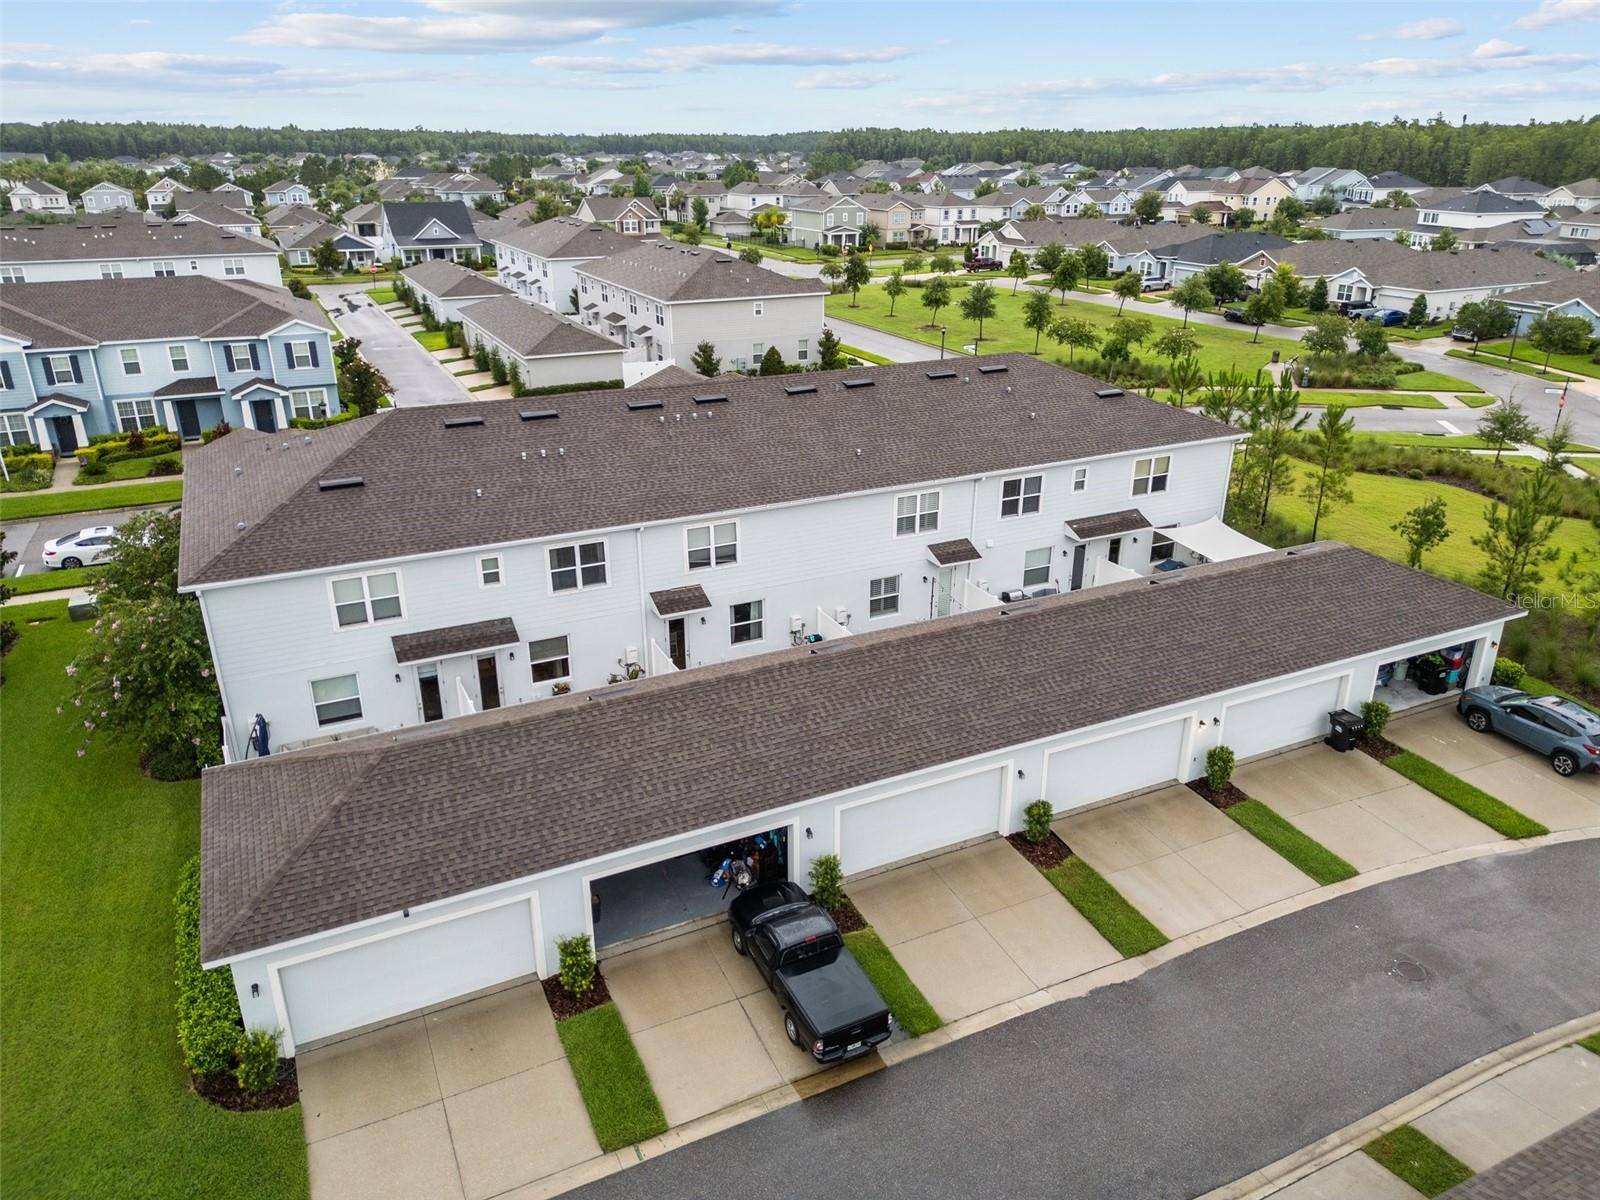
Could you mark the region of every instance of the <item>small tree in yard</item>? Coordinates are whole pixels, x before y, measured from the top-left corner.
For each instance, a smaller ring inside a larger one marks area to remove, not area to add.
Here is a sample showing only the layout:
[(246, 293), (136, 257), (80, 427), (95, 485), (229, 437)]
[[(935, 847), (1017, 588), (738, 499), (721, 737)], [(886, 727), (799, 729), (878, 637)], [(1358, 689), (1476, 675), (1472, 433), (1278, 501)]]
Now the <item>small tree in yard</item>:
[(1443, 497), (1434, 497), (1407, 512), (1391, 529), (1400, 534), (1407, 544), (1407, 564), (1413, 568), (1422, 569), (1424, 553), (1443, 543), (1451, 534), (1447, 521), (1447, 509)]
[(759, 367), (759, 375), (764, 376), (782, 375), (786, 373), (786, 365), (779, 349), (775, 346), (769, 346), (763, 355)]
[(902, 269), (897, 268), (885, 279), (883, 290), (889, 301), (889, 317), (893, 316), (896, 303), (899, 297), (904, 294), (907, 289), (903, 276)]
[(813, 902), (823, 909), (831, 910), (840, 906), (844, 899), (842, 866), (839, 857), (834, 854), (825, 854), (814, 859), (809, 870), (810, 891)]
[(1024, 303), (1023, 322), (1025, 328), (1035, 332), (1035, 354), (1039, 353), (1039, 345), (1042, 334), (1048, 329), (1053, 319), (1054, 307), (1048, 294), (1034, 289)]
[(1357, 346), (1357, 353), (1364, 357), (1378, 359), (1388, 352), (1388, 343), (1384, 328), (1377, 321), (1367, 320), (1357, 320), (1352, 322), (1354, 336)]
[(978, 328), (976, 341), (983, 341), (983, 324), (986, 319), (995, 317), (997, 310), (997, 303), (993, 286), (987, 282), (979, 282), (971, 287), (961, 301), (960, 310), (965, 319), (977, 322)]
[(1547, 374), (1552, 354), (1578, 355), (1586, 352), (1593, 331), (1584, 318), (1576, 316), (1563, 316), (1553, 311), (1546, 311), (1534, 320), (1528, 328), (1527, 339), (1536, 349), (1543, 351), (1545, 356), (1539, 372)]
[(1164, 201), (1162, 193), (1152, 190), (1148, 190), (1140, 193), (1133, 205), (1133, 212), (1140, 222), (1146, 224), (1153, 224), (1160, 221)]
[(1425, 293), (1418, 293), (1409, 306), (1405, 322), (1406, 327), (1415, 330), (1420, 330), (1428, 323), (1430, 315), (1429, 304)]
[(940, 277), (929, 281), (922, 290), (920, 304), (929, 311), (929, 326), (937, 325), (937, 312), (949, 304), (951, 293), (951, 286), (947, 279)]
[(1522, 471), (1511, 501), (1505, 506), (1493, 501), (1485, 510), (1485, 532), (1471, 540), (1483, 551), (1488, 561), (1481, 574), (1485, 586), (1507, 599), (1542, 580), (1541, 566), (1559, 557), (1558, 549), (1547, 545), (1562, 520), (1557, 511), (1559, 502), (1556, 473), (1545, 470)]
[(1046, 275), (1052, 275), (1066, 252), (1065, 248), (1060, 242), (1050, 242), (1039, 248), (1034, 257), (1034, 266), (1037, 271)]
[(1208, 788), (1213, 795), (1219, 795), (1228, 788), (1235, 763), (1235, 754), (1227, 745), (1219, 745), (1208, 749), (1206, 756), (1206, 779)]
[(1348, 483), (1353, 470), (1351, 461), (1354, 439), (1354, 418), (1346, 418), (1344, 405), (1330, 404), (1323, 411), (1316, 426), (1305, 438), (1305, 457), (1312, 470), (1302, 488), (1302, 495), (1313, 510), (1312, 541), (1316, 540), (1323, 512), (1352, 501), (1354, 497)]
[(819, 271), (820, 275), (831, 285), (840, 281), (845, 276), (845, 267), (835, 259), (831, 259), (822, 263)]
[(1049, 328), (1048, 334), (1057, 344), (1068, 346), (1069, 364), (1071, 364), (1076, 348), (1093, 349), (1099, 344), (1099, 336), (1095, 326), (1082, 318), (1065, 316), (1056, 320)]
[(694, 225), (702, 231), (706, 227), (710, 213), (709, 203), (704, 196), (695, 196), (691, 208)]
[(1195, 355), (1189, 354), (1170, 363), (1168, 371), (1168, 388), (1171, 394), (1172, 403), (1181, 408), (1185, 406), (1189, 396), (1199, 391), (1204, 382), (1204, 374)]
[(495, 383), (502, 386), (508, 382), (509, 376), (507, 365), (498, 347), (497, 345), (491, 349), (490, 358), (490, 370)]
[(1110, 257), (1103, 247), (1095, 243), (1085, 243), (1077, 252), (1082, 264), (1084, 277), (1098, 279), (1108, 277), (1110, 270)]
[(1063, 251), (1055, 266), (1051, 269), (1050, 282), (1052, 290), (1061, 292), (1061, 304), (1066, 304), (1066, 293), (1076, 288), (1083, 277), (1085, 268), (1083, 257), (1075, 252)]
[(1198, 339), (1195, 333), (1181, 326), (1175, 330), (1170, 328), (1155, 341), (1152, 348), (1155, 353), (1172, 361), (1194, 355), (1198, 348)]
[(1041, 799), (1029, 803), (1024, 810), (1024, 836), (1031, 844), (1042, 844), (1049, 836), (1054, 815), (1053, 807), (1049, 801)]
[(850, 288), (852, 296), (851, 307), (858, 307), (859, 289), (871, 281), (871, 271), (868, 259), (863, 254), (852, 254), (843, 268), (843, 278), (846, 285)]
[(1305, 285), (1296, 273), (1292, 264), (1280, 262), (1274, 270), (1270, 281), (1277, 284), (1283, 299), (1284, 307), (1289, 308), (1299, 307), (1305, 302)]
[(557, 939), (559, 975), (563, 989), (571, 996), (581, 996), (587, 993), (594, 987), (597, 970), (593, 949), (588, 934), (580, 934)]
[(721, 361), (716, 352), (714, 345), (708, 340), (703, 340), (697, 346), (691, 359), (691, 366), (701, 375), (708, 378), (719, 374), (721, 370)]
[(1103, 211), (1099, 205), (1093, 201), (1089, 201), (1083, 205), (1078, 214), (1079, 219), (1088, 220), (1097, 220), (1103, 218)]
[(1503, 301), (1491, 299), (1480, 302), (1467, 302), (1458, 309), (1453, 320), (1453, 329), (1464, 332), (1473, 338), (1472, 355), (1477, 356), (1480, 342), (1509, 336), (1516, 324), (1518, 318)]
[(1130, 269), (1119, 276), (1112, 283), (1112, 292), (1119, 297), (1118, 314), (1122, 313), (1128, 300), (1138, 298), (1142, 293), (1143, 282), (1141, 277)]
[(1216, 302), (1202, 274), (1194, 274), (1183, 280), (1174, 291), (1170, 298), (1172, 303), (1183, 309), (1184, 313), (1183, 323), (1186, 328), (1190, 313), (1197, 310), (1204, 311), (1213, 307)]
[(762, 252), (753, 245), (742, 250), (739, 255), (739, 259), (744, 262), (753, 265), (759, 265), (763, 260)]
[(1007, 269), (1007, 275), (1014, 279), (1013, 293), (1015, 294), (1020, 284), (1031, 272), (1031, 266), (1027, 256), (1022, 250), (1013, 251)]
[(1493, 444), (1495, 450), (1494, 465), (1500, 465), (1502, 451), (1508, 444), (1513, 446), (1531, 443), (1538, 433), (1538, 427), (1519, 402), (1511, 398), (1489, 410), (1478, 423), (1478, 435)]
[(1217, 301), (1223, 303), (1237, 300), (1248, 293), (1248, 283), (1243, 272), (1236, 264), (1229, 262), (1220, 262), (1210, 266), (1202, 274), (1208, 288)]
[(1451, 228), (1445, 226), (1434, 236), (1429, 247), (1430, 251), (1441, 252), (1448, 251), (1456, 248), (1459, 243), (1457, 237)]
[(835, 370), (844, 368), (847, 364), (841, 341), (831, 328), (825, 327), (818, 340), (818, 365), (820, 370)]
[(1326, 313), (1314, 318), (1311, 325), (1302, 335), (1300, 341), (1308, 354), (1337, 355), (1346, 352), (1351, 323), (1347, 318), (1336, 314)]
[(936, 274), (945, 275), (954, 271), (956, 266), (953, 256), (946, 251), (940, 250), (933, 254), (929, 263), (929, 269)]
[(916, 275), (921, 273), (926, 265), (922, 255), (913, 252), (903, 257), (901, 268), (906, 275)]
[(1306, 306), (1309, 312), (1321, 314), (1327, 311), (1329, 307), (1328, 290), (1327, 282), (1325, 277), (1319, 276), (1312, 283), (1307, 293)]

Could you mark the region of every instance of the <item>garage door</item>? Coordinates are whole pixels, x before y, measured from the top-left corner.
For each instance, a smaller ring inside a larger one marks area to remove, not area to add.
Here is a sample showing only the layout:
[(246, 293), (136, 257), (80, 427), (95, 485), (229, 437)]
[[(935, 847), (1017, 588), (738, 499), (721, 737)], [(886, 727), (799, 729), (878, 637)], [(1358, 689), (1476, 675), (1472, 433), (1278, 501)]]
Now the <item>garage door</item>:
[(289, 1033), (297, 1046), (406, 1013), (536, 971), (531, 906), (524, 900), (426, 926), (284, 967), (279, 976), (289, 1020)]
[(997, 768), (847, 808), (840, 813), (840, 853), (844, 873), (852, 874), (998, 832), (1000, 816), (999, 809), (1004, 781), (1004, 768)]
[(1186, 717), (1050, 753), (1046, 777), (1046, 797), (1058, 813), (1131, 792), (1146, 789), (1177, 778)]
[(1229, 704), (1223, 710), (1222, 738), (1239, 760), (1326, 735), (1328, 727), (1327, 713), (1339, 707), (1342, 675), (1253, 699)]

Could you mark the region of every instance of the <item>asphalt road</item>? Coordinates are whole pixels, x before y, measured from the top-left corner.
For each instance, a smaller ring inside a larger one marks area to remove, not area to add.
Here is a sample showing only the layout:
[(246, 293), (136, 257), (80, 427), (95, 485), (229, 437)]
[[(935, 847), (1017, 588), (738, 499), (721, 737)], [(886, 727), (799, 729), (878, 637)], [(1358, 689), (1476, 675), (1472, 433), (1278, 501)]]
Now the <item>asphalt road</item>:
[(391, 382), (391, 398), (397, 407), (455, 403), (471, 398), (442, 366), (413, 338), (365, 297), (361, 285), (317, 285), (312, 289), (330, 311), (341, 310), (333, 317), (344, 335), (361, 339), (361, 355), (377, 366)]
[(0, 528), (6, 535), (6, 549), (18, 552), (18, 558), (4, 569), (6, 577), (21, 574), (35, 575), (44, 570), (41, 561), (45, 542), (90, 526), (103, 525), (119, 526), (130, 517), (151, 507), (165, 507), (157, 505), (97, 512), (76, 513), (2, 523)]
[[(732, 1195), (744, 1200), (856, 1197), (1034, 1197), (1079, 1200), (1194, 1197), (1289, 1154), (1498, 1047), (1600, 1008), (1600, 842), (1592, 839), (1464, 862), (1371, 887), (1196, 950), (1130, 981), (1052, 1006), (662, 1156), (573, 1193), (588, 1200)], [(1393, 967), (1403, 957), (1426, 967), (1428, 979), (1409, 983)]]

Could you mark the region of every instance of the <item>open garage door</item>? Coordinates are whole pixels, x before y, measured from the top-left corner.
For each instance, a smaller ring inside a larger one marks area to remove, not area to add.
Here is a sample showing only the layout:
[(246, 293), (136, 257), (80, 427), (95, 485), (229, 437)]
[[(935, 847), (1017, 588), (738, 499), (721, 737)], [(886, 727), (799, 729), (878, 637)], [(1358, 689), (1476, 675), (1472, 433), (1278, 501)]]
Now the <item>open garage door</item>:
[(534, 915), (529, 901), (524, 899), (337, 950), (282, 967), (279, 976), (291, 1037), (297, 1047), (536, 972)]
[(1222, 740), (1241, 759), (1321, 737), (1328, 732), (1328, 713), (1339, 708), (1344, 676), (1336, 676), (1255, 698), (1227, 704), (1223, 711)]
[(936, 783), (839, 810), (839, 851), (844, 872), (850, 875), (999, 832), (1005, 768), (997, 768)]
[(1045, 797), (1058, 814), (1109, 798), (1153, 787), (1178, 778), (1187, 716), (1056, 751), (1048, 755)]

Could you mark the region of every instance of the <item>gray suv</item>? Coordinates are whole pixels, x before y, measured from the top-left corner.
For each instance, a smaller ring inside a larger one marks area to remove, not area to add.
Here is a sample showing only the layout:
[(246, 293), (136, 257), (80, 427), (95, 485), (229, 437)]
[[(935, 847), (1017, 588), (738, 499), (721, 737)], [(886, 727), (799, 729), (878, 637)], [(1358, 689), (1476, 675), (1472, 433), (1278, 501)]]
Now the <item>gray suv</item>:
[(1477, 732), (1496, 731), (1547, 757), (1556, 773), (1567, 778), (1581, 770), (1600, 771), (1600, 715), (1570, 700), (1552, 696), (1534, 698), (1524, 691), (1502, 686), (1488, 686), (1464, 690), (1456, 706), (1470, 728)]

